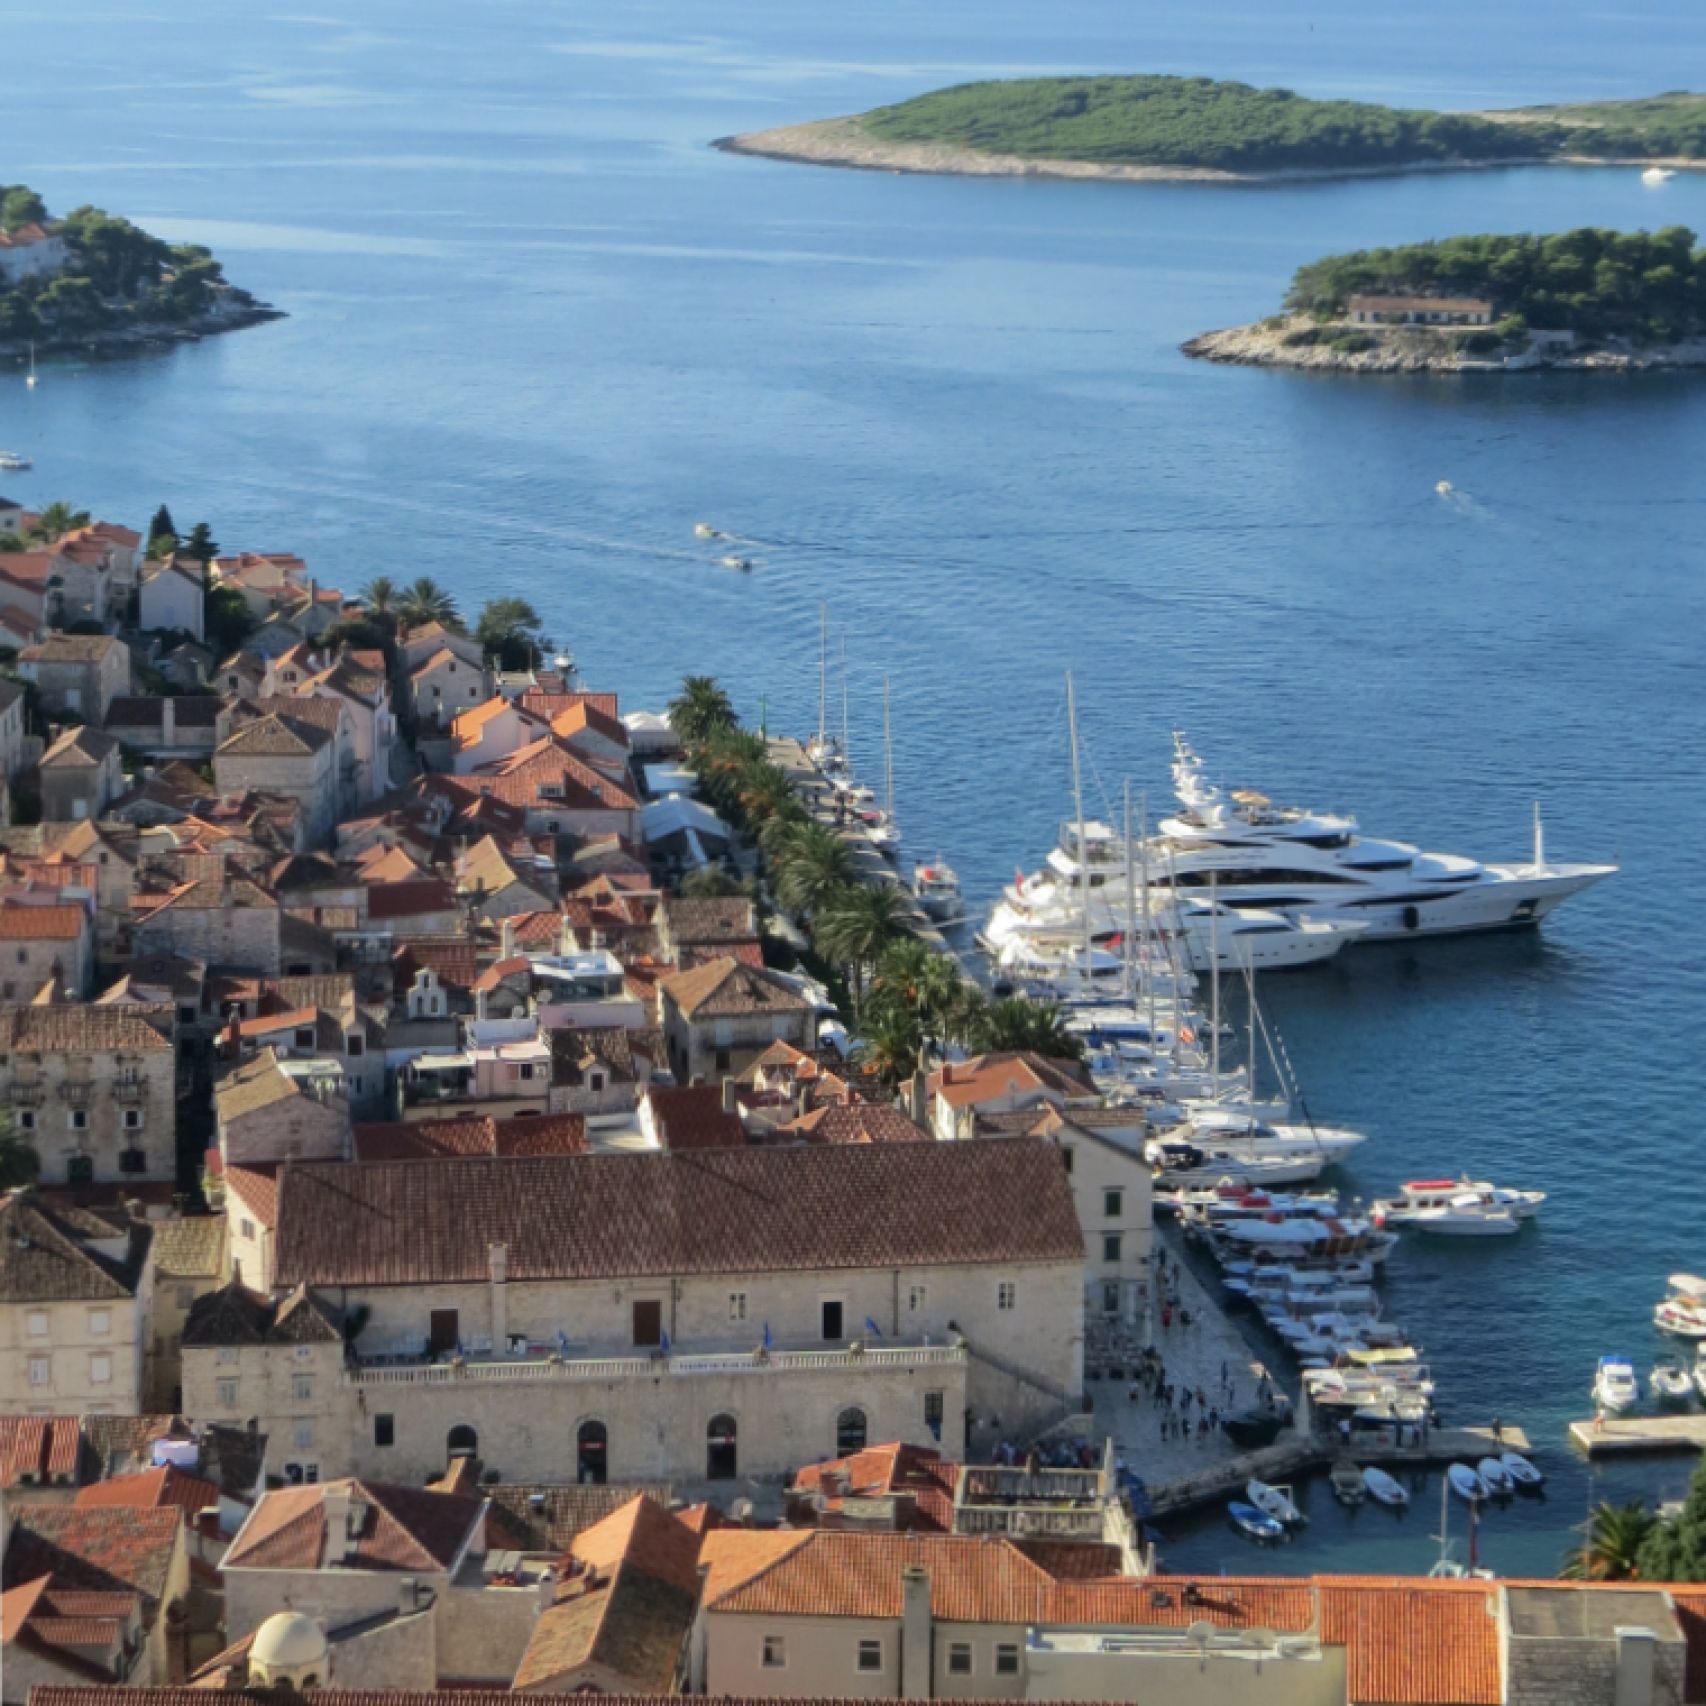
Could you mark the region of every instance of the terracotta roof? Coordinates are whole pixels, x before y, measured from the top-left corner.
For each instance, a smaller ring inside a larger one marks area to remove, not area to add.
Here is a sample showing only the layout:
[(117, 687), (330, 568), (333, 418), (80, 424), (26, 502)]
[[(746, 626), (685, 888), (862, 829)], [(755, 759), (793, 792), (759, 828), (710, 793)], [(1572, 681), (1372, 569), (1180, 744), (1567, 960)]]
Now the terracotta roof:
[(234, 1193), (262, 1225), (270, 1229), (277, 1225), (277, 1183), (275, 1166), (251, 1167), (232, 1165), (223, 1170), (228, 1191)]
[(237, 729), (220, 744), (216, 753), (216, 757), (295, 757), (308, 756), (324, 748), (334, 737), (324, 728), (299, 716), (286, 716), (274, 713), (266, 715)]
[(120, 741), (115, 737), (85, 724), (64, 730), (46, 749), (40, 762), (42, 766), (71, 769), (98, 767), (120, 749)]
[(253, 1058), (238, 1065), (215, 1087), (215, 1104), (218, 1117), (223, 1123), (243, 1117), (280, 1102), (301, 1097), (306, 1094), (297, 1078), (284, 1070), (276, 1051), (269, 1047), (260, 1050)]
[(653, 1028), (633, 1029), (618, 1026), (581, 1028), (566, 1027), (548, 1032), (552, 1053), (552, 1081), (554, 1086), (579, 1087), (590, 1069), (601, 1068), (627, 1082), (637, 1081), (639, 1071), (636, 1056), (657, 1066), (665, 1061), (667, 1050), (661, 1032)]
[(1455, 1591), (1437, 1591), (1444, 1583), (1410, 1584), (1387, 1580), (1357, 1586), (1317, 1577), (1320, 1594), (1320, 1636), (1324, 1642), (1347, 1649), (1346, 1694), (1360, 1706), (1498, 1706), (1503, 1699), (1497, 1593), (1491, 1584), (1479, 1581), (1450, 1585)]
[(376, 844), (370, 851), (370, 856), (364, 856), (356, 861), (356, 877), (364, 884), (384, 883), (416, 879), (426, 877), (429, 873), (401, 844), (386, 847)]
[(77, 635), (66, 633), (51, 633), (37, 644), (26, 648), (18, 655), (23, 662), (70, 663), (82, 664), (99, 662), (118, 649), (123, 650), (123, 642), (111, 635)]
[[(124, 1054), (171, 1051), (175, 1015), (169, 1004), (135, 1003), (119, 1006), (12, 1006), (0, 1008), (0, 1056), (18, 1053), (61, 1053)], [(78, 909), (54, 908), (45, 910), (74, 911)], [(0, 921), (6, 917), (5, 909), (0, 909)]]
[(448, 883), (435, 877), (396, 882), (375, 883), (369, 888), (367, 900), (369, 918), (374, 921), (411, 917), (438, 912), (457, 911), (458, 905), (455, 893)]
[(606, 711), (586, 697), (580, 699), (550, 717), (550, 727), (560, 737), (572, 741), (575, 735), (584, 732), (594, 733), (627, 751), (630, 743), (629, 732), (613, 711)]
[[(152, 1239), (146, 1224), (116, 1225), (87, 1210), (48, 1203), (33, 1192), (15, 1191), (0, 1199), (0, 1303), (125, 1300), (134, 1298)], [(88, 1241), (108, 1241), (129, 1236), (125, 1258), (110, 1257), (88, 1247)]]
[(314, 1486), (292, 1487), (269, 1492), (258, 1502), (225, 1555), (221, 1568), (319, 1569), (327, 1565), (326, 1495), (330, 1490), (349, 1494), (351, 1510), (366, 1507), (353, 1550), (332, 1561), (356, 1569), (436, 1572), (451, 1568), (473, 1528), (482, 1520), (482, 1503), (479, 1499), (347, 1478)]
[(236, 1277), (220, 1289), (197, 1298), (188, 1311), (182, 1333), (182, 1344), (195, 1347), (286, 1343), (301, 1344), (341, 1342), (342, 1334), (328, 1310), (305, 1288), (300, 1286), (280, 1301), (246, 1289)]
[(77, 1474), (81, 1435), (78, 1416), (0, 1416), (0, 1489), (57, 1482), (69, 1484)]
[(734, 957), (725, 956), (693, 969), (673, 974), (662, 981), (660, 989), (688, 1019), (738, 1016), (761, 1013), (811, 1013), (814, 1004), (769, 973), (739, 963)]
[(816, 1493), (823, 1489), (826, 1475), (838, 1473), (846, 1478), (846, 1494), (833, 1497), (832, 1504), (838, 1505), (842, 1496), (871, 1496), (902, 1492), (912, 1496), (914, 1513), (913, 1529), (947, 1533), (952, 1532), (954, 1495), (962, 1465), (944, 1459), (934, 1450), (900, 1442), (871, 1447), (847, 1457), (797, 1469), (793, 1484), (797, 1492)]
[(0, 905), (0, 941), (55, 940), (75, 941), (88, 930), (88, 915), (80, 905)]
[(154, 1224), (153, 1257), (156, 1272), (174, 1278), (219, 1277), (224, 1267), (226, 1220), (220, 1215), (176, 1216)]
[(536, 1484), (502, 1481), (479, 1489), (492, 1503), (494, 1520), (501, 1524), (502, 1540), (488, 1535), (488, 1546), (503, 1544), (520, 1550), (565, 1552), (582, 1530), (588, 1529), (642, 1494), (664, 1506), (671, 1497), (671, 1488), (665, 1483), (627, 1484)]
[(758, 939), (756, 904), (742, 897), (689, 898), (671, 895), (663, 899), (662, 908), (670, 939), (675, 945), (737, 943)]
[(12, 1537), (3, 1562), (7, 1584), (51, 1575), (54, 1589), (112, 1591), (128, 1588), (142, 1594), (152, 1610), (165, 1595), (181, 1528), (181, 1513), (177, 1507), (142, 1509), (124, 1507), (85, 1509), (73, 1506), (19, 1503), (12, 1510)]
[(715, 1084), (686, 1086), (652, 1085), (646, 1092), (659, 1142), (664, 1149), (674, 1151), (743, 1147), (747, 1137), (738, 1114), (723, 1112), (721, 1085)]
[(528, 713), (501, 695), (495, 695), (489, 699), (456, 715), (452, 725), (453, 735), (459, 744), (477, 744), (481, 732), (487, 723), (513, 710), (524, 720), (544, 725), (545, 719)]
[(140, 1472), (94, 1483), (79, 1490), (74, 1502), (76, 1508), (127, 1507), (143, 1509), (173, 1507), (184, 1511), (188, 1521), (204, 1508), (218, 1504), (221, 1490), (217, 1484), (172, 1465), (166, 1465)]
[(44, 1574), (32, 1580), (22, 1582), (0, 1593), (0, 1640), (8, 1644), (12, 1642), (36, 1610), (51, 1581), (51, 1576)]
[(614, 693), (586, 691), (546, 691), (539, 688), (529, 688), (522, 693), (520, 701), (522, 707), (547, 719), (552, 719), (581, 704), (587, 704), (608, 717), (618, 720), (618, 695)]
[(422, 1161), (454, 1156), (493, 1156), (506, 1157), (577, 1154), (586, 1150), (585, 1119), (576, 1113), (497, 1119), (485, 1116), (418, 1121), (357, 1124), (352, 1130), (356, 1161)]
[(815, 1142), (834, 1144), (859, 1143), (907, 1143), (932, 1141), (931, 1136), (899, 1109), (889, 1104), (832, 1102), (820, 1106), (782, 1126), (782, 1131), (809, 1136)]
[(966, 1264), (1083, 1261), (1083, 1243), (1068, 1179), (1054, 1147), (997, 1141), (945, 1144), (799, 1147), (440, 1161), (436, 1163), (295, 1164), (281, 1176), (276, 1268), (279, 1284), (413, 1284), (487, 1281), (489, 1244), (507, 1243), (511, 1280)]
[(393, 987), (398, 997), (406, 993), (419, 971), (429, 969), (436, 973), (442, 986), (469, 991), (479, 974), (477, 945), (474, 941), (461, 937), (422, 937), (413, 937), (393, 951)]
[(1096, 1090), (1073, 1062), (1050, 1060), (1032, 1053), (993, 1053), (943, 1068), (930, 1075), (929, 1088), (957, 1108), (1037, 1090), (1049, 1090), (1069, 1099), (1098, 1096)]
[(213, 728), (225, 703), (218, 695), (180, 695), (169, 698), (155, 695), (125, 695), (115, 697), (109, 704), (104, 720), (104, 727), (109, 730), (128, 727), (158, 729), (164, 721), (163, 707), (169, 703), (172, 707), (175, 726), (182, 728)]

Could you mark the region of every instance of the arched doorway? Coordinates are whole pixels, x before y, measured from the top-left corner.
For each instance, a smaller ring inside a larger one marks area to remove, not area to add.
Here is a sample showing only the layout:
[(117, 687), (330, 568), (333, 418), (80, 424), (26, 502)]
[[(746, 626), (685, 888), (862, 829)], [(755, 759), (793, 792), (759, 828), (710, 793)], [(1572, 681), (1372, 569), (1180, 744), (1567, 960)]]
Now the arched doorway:
[(851, 1406), (841, 1410), (837, 1418), (836, 1431), (836, 1456), (845, 1457), (864, 1450), (868, 1435), (868, 1425), (866, 1413), (860, 1408)]
[(608, 1475), (607, 1432), (605, 1424), (597, 1420), (587, 1420), (580, 1425), (577, 1436), (577, 1481), (582, 1484), (605, 1484)]
[(450, 1458), (463, 1457), (472, 1457), (477, 1455), (477, 1432), (471, 1425), (459, 1424), (450, 1429), (447, 1439), (447, 1454)]
[(719, 1414), (710, 1421), (707, 1430), (707, 1478), (713, 1480), (733, 1480), (737, 1474), (737, 1423), (729, 1414)]

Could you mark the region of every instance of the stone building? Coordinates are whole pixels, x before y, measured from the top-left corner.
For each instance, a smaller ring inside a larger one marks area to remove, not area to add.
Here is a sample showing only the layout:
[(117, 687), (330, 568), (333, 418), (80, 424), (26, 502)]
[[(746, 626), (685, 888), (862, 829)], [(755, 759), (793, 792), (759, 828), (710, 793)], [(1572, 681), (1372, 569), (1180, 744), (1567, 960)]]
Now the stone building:
[[(982, 1445), (1074, 1410), (1082, 1389), (1081, 1238), (1060, 1156), (1043, 1144), (902, 1144), (292, 1166), (279, 1174), (274, 1284), (312, 1288), (362, 1320), (321, 1471), (419, 1479), (456, 1451), (474, 1451), (507, 1478), (725, 1479), (774, 1474), (832, 1451), (850, 1435)], [(234, 1391), (216, 1404), (214, 1350), (184, 1334), (185, 1403), (208, 1421), (253, 1414), (274, 1435), (288, 1422)], [(668, 1377), (672, 1402), (656, 1403), (658, 1378)]]
[(659, 985), (660, 1013), (672, 1071), (679, 1083), (740, 1073), (777, 1040), (808, 1051), (816, 1042), (816, 1010), (812, 1002), (768, 971), (742, 963), (734, 957), (720, 957), (663, 979)]
[(282, 971), (282, 914), (277, 900), (254, 881), (230, 869), (178, 884), (158, 897), (158, 904), (145, 908), (139, 903), (135, 909), (134, 941), (137, 957), (175, 957), (227, 970), (245, 970), (275, 977)]
[(268, 1047), (250, 1059), (238, 1063), (217, 1085), (214, 1099), (219, 1150), (226, 1165), (240, 1166), (296, 1160), (343, 1160), (349, 1153), (351, 1115), (347, 1081), (337, 1064), (314, 1057), (291, 1059)]
[(196, 1300), (219, 1288), (227, 1278), (227, 1220), (218, 1213), (192, 1216), (177, 1215), (154, 1223), (151, 1256), (154, 1274), (148, 1355), (149, 1408), (160, 1413), (177, 1413), (182, 1406), (181, 1341), (183, 1327)]
[(123, 789), (122, 750), (119, 738), (84, 724), (66, 729), (53, 738), (39, 764), (39, 779), (43, 818), (49, 822), (72, 822), (98, 819)]
[(273, 713), (238, 728), (217, 747), (213, 761), (216, 788), (223, 796), (252, 790), (298, 800), (303, 810), (305, 844), (313, 849), (329, 844), (339, 809), (339, 787), (334, 736), (321, 727), (296, 717)]
[(18, 659), (19, 673), (38, 687), (44, 712), (50, 717), (75, 716), (98, 726), (104, 721), (112, 699), (131, 691), (131, 654), (123, 642), (111, 635), (51, 633), (39, 643), (24, 648)]
[(176, 1166), (175, 1018), (169, 1005), (57, 1005), (0, 1006), (0, 1102), (10, 1103), (14, 1127), (38, 1154), (41, 1184), (131, 1183), (173, 1180)]

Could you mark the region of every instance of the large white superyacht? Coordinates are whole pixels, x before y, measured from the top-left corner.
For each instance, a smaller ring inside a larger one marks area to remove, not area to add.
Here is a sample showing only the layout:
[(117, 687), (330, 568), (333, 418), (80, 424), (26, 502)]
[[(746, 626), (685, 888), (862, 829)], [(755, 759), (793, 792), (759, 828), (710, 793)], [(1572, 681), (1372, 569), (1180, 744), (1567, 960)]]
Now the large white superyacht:
[[(1202, 761), (1181, 735), (1176, 733), (1173, 779), (1180, 806), (1142, 850), (1153, 903), (1202, 899), (1210, 892), (1224, 906), (1364, 925), (1361, 941), (1514, 928), (1536, 924), (1562, 901), (1617, 872), (1614, 864), (1550, 863), (1536, 810), (1532, 859), (1526, 862), (1482, 863), (1457, 855), (1427, 852), (1404, 842), (1363, 838), (1353, 817), (1276, 805), (1260, 793), (1241, 790), (1228, 795), (1204, 777)], [(1092, 938), (1125, 925), (1119, 879), (1128, 857), (1121, 836), (1103, 823), (1067, 824), (1043, 869), (1008, 886), (983, 931), (990, 947), (1055, 926), (1088, 903)]]

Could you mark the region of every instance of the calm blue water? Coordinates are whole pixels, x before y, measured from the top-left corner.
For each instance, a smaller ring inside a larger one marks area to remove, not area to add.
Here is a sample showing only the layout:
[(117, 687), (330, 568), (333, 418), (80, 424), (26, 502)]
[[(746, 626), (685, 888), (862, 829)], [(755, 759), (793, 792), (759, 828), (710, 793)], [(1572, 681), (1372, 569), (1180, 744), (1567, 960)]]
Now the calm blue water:
[[(1655, 1350), (1645, 1321), (1669, 1270), (1702, 1266), (1700, 881), (1706, 382), (1686, 378), (1350, 381), (1199, 367), (1175, 354), (1181, 338), (1271, 310), (1295, 265), (1324, 251), (1470, 230), (1706, 222), (1706, 176), (1645, 191), (1632, 171), (1525, 171), (1260, 190), (940, 180), (812, 170), (715, 154), (712, 136), (867, 106), (967, 76), (1068, 68), (1206, 71), (1318, 92), (1458, 106), (1654, 92), (1706, 55), (1706, 12), (1674, 4), (1556, 18), (1536, 0), (1379, 12), (1340, 1), (1290, 12), (1226, 3), (875, 2), (857, 6), (371, 2), (340, 17), (183, 0), (112, 0), (95, 11), (0, 0), (10, 58), (32, 69), (0, 109), (0, 175), (217, 247), (235, 277), (290, 311), (288, 322), (127, 365), (52, 368), (35, 397), (3, 388), (0, 442), (30, 450), (39, 470), (3, 486), (26, 501), (69, 497), (137, 525), (164, 498), (182, 523), (206, 515), (224, 546), (302, 550), (327, 582), (435, 574), (472, 606), (497, 591), (532, 596), (593, 681), (655, 706), (686, 668), (723, 676), (746, 712), (803, 732), (814, 722), (818, 603), (849, 645), (855, 752), (876, 768), (881, 674), (893, 676), (899, 802), (914, 852), (948, 851), (980, 898), (1047, 846), (1066, 794), (1063, 669), (1076, 668), (1096, 798), (1165, 785), (1168, 728), (1183, 724), (1226, 778), (1360, 814), (1369, 830), (1490, 857), (1521, 855), (1538, 795), (1556, 857), (1620, 857), (1626, 873), (1531, 939), (1373, 950), (1270, 991), (1319, 1115), (1374, 1130), (1357, 1188), (1463, 1167), (1554, 1192), (1542, 1225), (1509, 1249), (1404, 1253), (1392, 1263), (1391, 1307), (1424, 1341), (1454, 1418), (1522, 1421), (1554, 1474), (1552, 1498), (1490, 1519), (1484, 1549), (1501, 1569), (1548, 1571), (1592, 1495), (1679, 1489), (1687, 1466), (1642, 1464), (1590, 1485), (1562, 1444), (1601, 1350)], [(1258, 1559), (1212, 1520), (1178, 1536), (1168, 1556), (1189, 1567), (1421, 1567), (1434, 1510), (1319, 1517), (1307, 1541)], [(704, 517), (756, 541), (749, 579), (712, 567), (690, 531)]]

